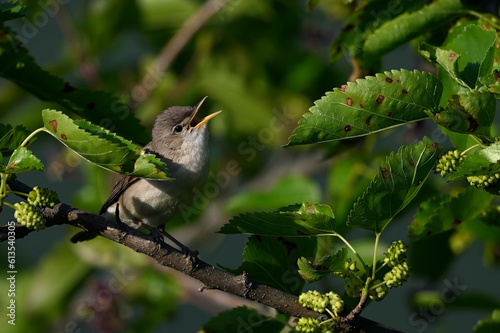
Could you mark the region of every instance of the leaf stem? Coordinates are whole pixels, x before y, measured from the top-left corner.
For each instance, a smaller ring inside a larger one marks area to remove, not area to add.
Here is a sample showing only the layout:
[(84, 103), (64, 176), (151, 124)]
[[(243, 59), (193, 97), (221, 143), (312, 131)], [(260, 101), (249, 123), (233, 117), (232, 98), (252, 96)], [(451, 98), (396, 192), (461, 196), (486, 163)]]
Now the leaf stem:
[(371, 286), (370, 287), (368, 290), (369, 291), (373, 290), (382, 285), (386, 284), (386, 281), (383, 281), (375, 285)]
[(9, 207), (15, 210), (16, 208), (11, 204), (7, 202), (2, 203)]
[(378, 248), (379, 240), (381, 233), (376, 233), (376, 235), (374, 247), (373, 261), (372, 272), (372, 277), (373, 281), (375, 279), (376, 269), (376, 265)]
[(30, 140), (37, 134), (42, 131), (44, 131), (46, 130), (45, 127), (41, 127), (32, 132), (20, 145), (21, 147), (25, 147), (29, 141)]
[(7, 177), (8, 179), (8, 174), (4, 173), (1, 173), (0, 176), (1, 180), (0, 181), (0, 203), (3, 204), (3, 201), (7, 195), (6, 187)]
[(24, 196), (28, 197), (30, 195), (28, 194), (23, 192), (17, 191), (8, 191), (6, 192), (7, 194), (11, 193)]
[(352, 246), (348, 241), (339, 234), (337, 233), (331, 234), (341, 239), (356, 256), (359, 260), (361, 264), (362, 264), (365, 271), (368, 275), (369, 268), (361, 257), (358, 253)]

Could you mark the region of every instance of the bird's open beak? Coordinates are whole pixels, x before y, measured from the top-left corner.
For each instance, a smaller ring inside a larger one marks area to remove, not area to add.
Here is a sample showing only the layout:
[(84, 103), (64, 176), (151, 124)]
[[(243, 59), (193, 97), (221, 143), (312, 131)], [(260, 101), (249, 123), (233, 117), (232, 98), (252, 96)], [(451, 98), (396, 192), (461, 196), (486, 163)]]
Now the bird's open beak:
[(201, 120), (196, 118), (196, 114), (197, 114), (201, 106), (205, 100), (208, 96), (205, 96), (195, 107), (195, 109), (192, 117), (190, 121), (189, 126), (191, 128), (200, 128), (207, 124), (209, 120), (213, 118), (218, 115), (218, 114), (223, 111), (218, 111), (207, 116), (202, 119)]

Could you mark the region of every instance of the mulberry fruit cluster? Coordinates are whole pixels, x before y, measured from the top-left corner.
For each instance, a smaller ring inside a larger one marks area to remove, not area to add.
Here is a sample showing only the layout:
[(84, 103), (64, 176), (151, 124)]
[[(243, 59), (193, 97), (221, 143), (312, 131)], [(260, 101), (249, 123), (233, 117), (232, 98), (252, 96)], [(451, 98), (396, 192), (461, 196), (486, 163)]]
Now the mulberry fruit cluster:
[(329, 325), (321, 325), (320, 321), (316, 319), (312, 318), (302, 317), (303, 318), (299, 318), (294, 321), (295, 327), (295, 332), (314, 333), (335, 333), (336, 331)]
[(462, 156), (461, 155), (461, 151), (457, 150), (452, 151), (450, 150), (440, 158), (435, 168), (436, 172), (441, 174), (442, 177), (444, 177), (449, 173), (456, 171), (457, 166), (463, 161), (464, 157)]
[(471, 186), (474, 186), (478, 188), (484, 188), (489, 186), (497, 182), (500, 177), (500, 173), (495, 173), (494, 175), (488, 176), (487, 175), (473, 176), (467, 177), (467, 181), (469, 182)]
[(344, 306), (344, 302), (339, 295), (332, 292), (322, 294), (317, 291), (309, 291), (305, 293), (302, 293), (299, 297), (299, 303), (303, 306), (311, 309), (314, 311), (322, 313), (326, 311), (327, 309), (332, 311), (336, 315), (343, 310)]
[(364, 284), (360, 279), (355, 276), (351, 276), (353, 277), (348, 278), (345, 283), (344, 286), (346, 293), (349, 297), (354, 297), (352, 298), (360, 297), (360, 294)]
[(31, 205), (39, 207), (54, 207), (55, 204), (60, 203), (56, 192), (50, 190), (45, 188), (41, 188), (37, 186), (35, 186), (32, 191), (28, 195), (27, 200)]
[(392, 288), (397, 287), (403, 284), (407, 279), (409, 275), (409, 268), (406, 262), (404, 261), (397, 265), (392, 268), (391, 271), (387, 272), (384, 276), (384, 281), (385, 281), (388, 288)]
[(369, 293), (369, 298), (372, 300), (376, 301), (380, 301), (386, 296), (388, 292), (388, 288), (386, 284), (379, 280), (375, 280), (372, 284), (377, 287), (374, 287), (376, 288), (370, 290)]
[(394, 241), (389, 247), (387, 251), (384, 255), (384, 263), (385, 263), (390, 267), (394, 267), (406, 259), (407, 246), (400, 240), (398, 241)]
[(17, 222), (26, 227), (30, 229), (39, 230), (45, 228), (45, 224), (46, 220), (39, 210), (34, 206), (26, 202), (14, 203), (15, 212), (14, 216), (17, 220)]

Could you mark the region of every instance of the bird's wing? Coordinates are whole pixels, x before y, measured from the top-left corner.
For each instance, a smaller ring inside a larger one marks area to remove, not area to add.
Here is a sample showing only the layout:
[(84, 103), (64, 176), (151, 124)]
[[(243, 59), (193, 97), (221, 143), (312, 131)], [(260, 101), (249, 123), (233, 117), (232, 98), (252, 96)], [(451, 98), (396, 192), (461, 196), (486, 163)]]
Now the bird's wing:
[(141, 178), (126, 176), (122, 176), (117, 182), (114, 186), (109, 196), (103, 205), (99, 213), (100, 214), (101, 214), (105, 213), (110, 206), (116, 203), (123, 192), (135, 182), (139, 180)]

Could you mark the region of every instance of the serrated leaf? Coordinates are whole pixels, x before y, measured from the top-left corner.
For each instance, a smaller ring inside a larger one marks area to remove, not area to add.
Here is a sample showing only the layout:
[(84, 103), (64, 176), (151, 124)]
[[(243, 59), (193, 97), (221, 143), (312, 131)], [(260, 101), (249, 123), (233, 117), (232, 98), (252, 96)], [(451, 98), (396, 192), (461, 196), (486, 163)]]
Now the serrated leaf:
[(440, 125), (452, 131), (463, 133), (472, 133), (483, 136), (489, 136), (491, 127), (495, 114), (495, 109), (496, 103), (494, 95), (485, 89), (473, 90), (451, 96), (444, 110), (438, 110), (428, 111), (429, 114), (433, 115), (432, 119)]
[(5, 173), (14, 174), (32, 171), (44, 171), (44, 166), (38, 158), (32, 154), (32, 152), (25, 147), (18, 147), (12, 154), (6, 166), (2, 166), (3, 170), (1, 172)]
[(469, 88), (474, 89), (478, 84), (478, 79), (483, 76), (491, 73), (493, 66), (496, 43), (496, 32), (493, 30), (487, 30), (476, 21), (470, 21), (459, 25), (454, 28), (440, 48), (444, 50), (451, 50), (457, 57), (456, 61), (457, 71), (449, 75), (455, 75), (457, 79), (466, 84)]
[[(345, 25), (331, 45), (330, 57), (332, 62), (336, 62), (344, 54), (349, 50), (355, 59), (361, 57), (363, 53), (362, 49), (367, 39), (386, 23), (396, 19), (398, 16), (422, 4), (411, 0), (398, 1), (397, 6), (397, 11), (391, 7), (391, 13), (388, 12), (388, 3), (384, 0), (373, 0), (360, 7), (351, 15)], [(398, 36), (401, 37), (405, 35), (405, 32), (398, 28)], [(378, 60), (379, 58), (365, 59), (371, 63)], [(395, 31), (391, 31), (389, 35), (395, 35)], [(386, 36), (389, 40), (392, 36)], [(387, 40), (382, 42), (387, 44)]]
[(344, 266), (347, 258), (348, 252), (347, 247), (344, 247), (335, 253), (324, 257), (318, 260), (313, 263), (309, 260), (303, 257), (299, 258), (297, 262), (299, 269), (299, 273), (306, 282), (311, 283), (318, 281), (332, 274), (344, 271)]
[(281, 333), (287, 322), (279, 319), (265, 316), (255, 309), (241, 306), (225, 311), (224, 311), (213, 317), (206, 323), (203, 326), (199, 333), (231, 332), (252, 332)]
[(495, 142), (485, 148), (480, 150), (473, 154), (469, 152), (464, 160), (458, 166), (456, 171), (450, 174), (449, 180), (453, 180), (475, 175), (475, 176), (484, 175), (490, 176), (500, 172), (500, 142)]
[(419, 120), (427, 118), (426, 110), (432, 110), (438, 108), (443, 86), (432, 74), (428, 73), (415, 71), (411, 72), (404, 70), (381, 73), (348, 83), (341, 88), (336, 88), (314, 104), (299, 122), (299, 126), (295, 129), (286, 146), (289, 146), (339, 140), (366, 135)]
[(316, 203), (304, 202), (304, 203), (287, 206), (273, 212), (257, 212), (240, 214), (232, 218), (228, 223), (223, 226), (219, 232), (225, 234), (236, 234), (243, 233), (267, 236), (284, 236), (295, 237), (300, 236), (304, 237), (322, 235), (330, 235), (335, 232), (335, 220), (333, 212), (329, 206)]
[(379, 169), (378, 175), (372, 181), (367, 189), (354, 205), (347, 219), (347, 225), (353, 227), (358, 227), (380, 233), (393, 218), (413, 200), (433, 168), (436, 159), (442, 149), (425, 137), (422, 141), (416, 144), (401, 147), (397, 153), (391, 153), (382, 164)]
[[(394, 13), (387, 13), (387, 2), (385, 2), (385, 11), (390, 20), (388, 20), (370, 34), (366, 36), (362, 46), (357, 50), (363, 62), (368, 63), (372, 62), (392, 50), (398, 47), (420, 35), (430, 31), (443, 25), (443, 23), (450, 22), (454, 19), (459, 16), (460, 10), (465, 7), (460, 0), (439, 0), (415, 9), (415, 3), (419, 5), (423, 3), (414, 1), (409, 5), (411, 6), (407, 12), (403, 12), (399, 9)], [(398, 2), (398, 7), (404, 10), (406, 5), (401, 6)]]
[(45, 109), (42, 113), (43, 122), (46, 130), (73, 151), (88, 161), (108, 170), (127, 175), (155, 179), (169, 180), (165, 164), (158, 159), (155, 155), (147, 154), (140, 150), (129, 141), (105, 129), (84, 121), (74, 121), (63, 113), (55, 110)]
[(225, 269), (235, 274), (239, 274), (246, 272), (251, 280), (257, 282), (261, 283), (294, 295), (299, 295), (302, 290), (304, 282), (297, 270), (296, 264), (299, 256), (312, 256), (317, 246), (317, 242), (316, 238), (294, 238), (259, 236), (251, 236), (247, 241), (243, 255), (243, 262), (237, 269), (233, 270)]
[(134, 141), (143, 144), (149, 142), (149, 135), (132, 112), (117, 97), (102, 91), (93, 91), (86, 89), (77, 89), (64, 80), (49, 73), (40, 67), (22, 44), (28, 41), (22, 35), (16, 38), (15, 34), (7, 27), (0, 25), (0, 34), (5, 37), (0, 39), (0, 76), (14, 83), (42, 100), (58, 103), (62, 107), (96, 124), (128, 137)]
[(493, 310), (492, 314), (488, 317), (478, 321), (476, 325), (475, 324), (473, 333), (496, 333), (500, 331), (500, 308), (498, 309)]
[[(0, 152), (6, 155), (11, 154), (24, 140), (30, 133), (24, 126), (18, 125), (14, 128), (9, 124), (0, 124)], [(29, 141), (32, 142), (32, 140)]]
[(431, 199), (421, 206), (409, 228), (409, 234), (414, 237), (418, 238), (435, 234), (450, 230), (457, 227), (462, 224), (471, 223), (478, 219), (478, 215), (487, 207), (490, 205), (493, 196), (487, 192), (474, 188), (469, 188), (457, 196), (453, 197), (445, 195)]

